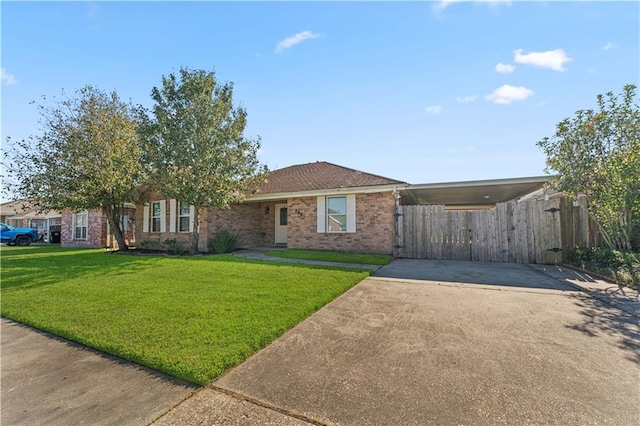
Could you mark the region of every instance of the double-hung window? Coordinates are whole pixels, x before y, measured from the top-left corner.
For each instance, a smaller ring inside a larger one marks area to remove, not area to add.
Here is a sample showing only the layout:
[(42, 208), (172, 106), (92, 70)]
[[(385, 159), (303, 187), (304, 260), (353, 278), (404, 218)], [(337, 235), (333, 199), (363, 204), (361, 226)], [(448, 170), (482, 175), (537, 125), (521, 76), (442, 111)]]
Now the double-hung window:
[(182, 202), (179, 202), (178, 217), (178, 232), (189, 232), (191, 228), (191, 207), (188, 203)]
[(355, 194), (341, 196), (322, 196), (317, 198), (317, 233), (352, 233), (356, 232), (356, 199)]
[(129, 217), (127, 214), (123, 214), (121, 217), (121, 221), (122, 231), (125, 233), (129, 231)]
[(74, 213), (73, 218), (73, 226), (74, 232), (73, 230), (74, 239), (79, 240), (87, 240), (88, 211), (84, 211), (82, 212)]
[(342, 196), (340, 197), (327, 197), (327, 232), (347, 232), (347, 205), (346, 196)]
[(147, 233), (152, 232), (156, 233), (158, 232), (162, 233), (166, 232), (166, 200), (158, 200), (144, 205), (143, 212), (143, 232)]
[(151, 209), (152, 213), (151, 224), (151, 232), (160, 232), (161, 230), (161, 215), (162, 211), (161, 207), (160, 202), (153, 202), (152, 205)]

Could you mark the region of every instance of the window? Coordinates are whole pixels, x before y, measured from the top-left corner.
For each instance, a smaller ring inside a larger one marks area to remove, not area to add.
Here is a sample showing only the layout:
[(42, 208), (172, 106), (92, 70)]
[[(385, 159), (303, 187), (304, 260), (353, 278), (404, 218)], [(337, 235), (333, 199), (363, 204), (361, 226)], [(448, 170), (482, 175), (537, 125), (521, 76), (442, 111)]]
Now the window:
[(87, 211), (83, 211), (85, 212), (74, 213), (73, 218), (74, 235), (74, 239), (79, 240), (87, 240), (87, 229), (88, 215)]
[(129, 218), (127, 214), (123, 214), (121, 218), (121, 224), (122, 228), (121, 228), (124, 233), (128, 232), (129, 228)]
[(352, 233), (356, 232), (356, 197), (354, 193), (346, 196), (341, 196), (317, 197), (317, 233)]
[(287, 207), (281, 207), (279, 213), (279, 225), (282, 226), (286, 226), (288, 221), (287, 216)]
[(179, 202), (178, 230), (180, 232), (190, 232), (191, 214), (191, 206), (187, 203), (183, 202)]
[(166, 200), (158, 200), (160, 201), (155, 201), (149, 204), (145, 204), (143, 210), (142, 232), (146, 233), (151, 232), (158, 232), (162, 233), (166, 232)]
[(161, 211), (160, 202), (153, 202), (152, 205), (151, 231), (152, 232), (160, 232), (161, 230)]
[(347, 228), (347, 204), (346, 197), (327, 197), (327, 226), (326, 228), (328, 232), (346, 232)]

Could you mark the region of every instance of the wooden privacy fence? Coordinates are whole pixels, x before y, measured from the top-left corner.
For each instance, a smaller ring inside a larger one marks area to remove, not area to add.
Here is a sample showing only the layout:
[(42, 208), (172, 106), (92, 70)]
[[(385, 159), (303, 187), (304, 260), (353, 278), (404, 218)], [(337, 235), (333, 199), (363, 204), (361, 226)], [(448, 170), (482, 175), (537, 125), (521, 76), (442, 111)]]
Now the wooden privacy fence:
[(462, 260), (496, 262), (555, 264), (564, 261), (574, 245), (590, 246), (598, 239), (588, 218), (584, 205), (573, 205), (572, 200), (562, 199), (501, 202), (490, 210), (446, 211), (444, 205), (399, 206), (397, 216), (397, 238), (396, 257), (444, 260)]

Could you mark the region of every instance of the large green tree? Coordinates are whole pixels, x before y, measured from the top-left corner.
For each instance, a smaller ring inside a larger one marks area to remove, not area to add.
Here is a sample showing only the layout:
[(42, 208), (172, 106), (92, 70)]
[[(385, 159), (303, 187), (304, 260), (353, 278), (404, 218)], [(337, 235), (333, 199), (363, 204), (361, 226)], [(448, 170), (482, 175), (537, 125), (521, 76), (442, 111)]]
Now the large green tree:
[(127, 250), (122, 224), (122, 210), (125, 203), (137, 201), (138, 189), (144, 174), (141, 141), (139, 137), (136, 107), (122, 101), (115, 92), (107, 93), (91, 86), (86, 86), (76, 92), (76, 97), (66, 97), (51, 104), (39, 105), (42, 133), (12, 144), (11, 150), (5, 152), (5, 165), (8, 175), (9, 189), (13, 195), (27, 199), (40, 210), (59, 210), (70, 209), (74, 211), (100, 209), (106, 216), (120, 250)]
[(588, 211), (599, 225), (606, 242), (611, 248), (627, 251), (638, 249), (640, 225), (640, 109), (636, 99), (636, 85), (626, 85), (619, 96), (611, 92), (597, 96), (597, 109), (578, 110), (573, 118), (567, 118), (558, 123), (554, 136), (543, 139), (537, 143), (544, 151), (547, 157), (547, 171), (557, 174), (556, 183), (559, 189), (565, 191), (572, 196), (583, 194), (588, 197)]
[(177, 76), (173, 73), (162, 77), (162, 85), (152, 89), (152, 98), (155, 103), (144, 132), (149, 143), (151, 163), (157, 188), (165, 196), (193, 205), (195, 209), (191, 248), (192, 253), (198, 251), (200, 230), (199, 218), (205, 207), (228, 208), (232, 203), (241, 202), (252, 186), (263, 178), (267, 168), (260, 164), (257, 156), (260, 145), (260, 138), (250, 139), (244, 136), (247, 119), (246, 109), (233, 105), (233, 83), (219, 84), (213, 72), (181, 68)]

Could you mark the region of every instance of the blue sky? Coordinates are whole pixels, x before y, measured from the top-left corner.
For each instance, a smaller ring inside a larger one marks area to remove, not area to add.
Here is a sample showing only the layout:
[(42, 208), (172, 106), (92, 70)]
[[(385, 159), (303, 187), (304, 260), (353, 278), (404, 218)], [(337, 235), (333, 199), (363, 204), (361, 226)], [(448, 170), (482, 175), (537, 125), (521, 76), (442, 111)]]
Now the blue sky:
[(535, 142), (553, 134), (556, 123), (580, 109), (594, 107), (597, 93), (620, 92), (625, 84), (639, 82), (640, 3), (636, 2), (476, 2), (428, 2), (139, 2), (121, 3), (99, 2), (1, 2), (2, 132), (3, 150), (8, 136), (19, 139), (39, 132), (37, 109), (32, 101), (74, 91), (87, 84), (118, 92), (121, 97), (149, 107), (151, 87), (159, 85), (162, 77), (184, 66), (215, 71), (218, 79), (235, 83), (234, 99), (248, 111), (247, 137), (262, 136), (261, 160), (272, 169), (308, 162), (327, 161), (416, 184), (425, 183), (544, 175), (544, 156)]

